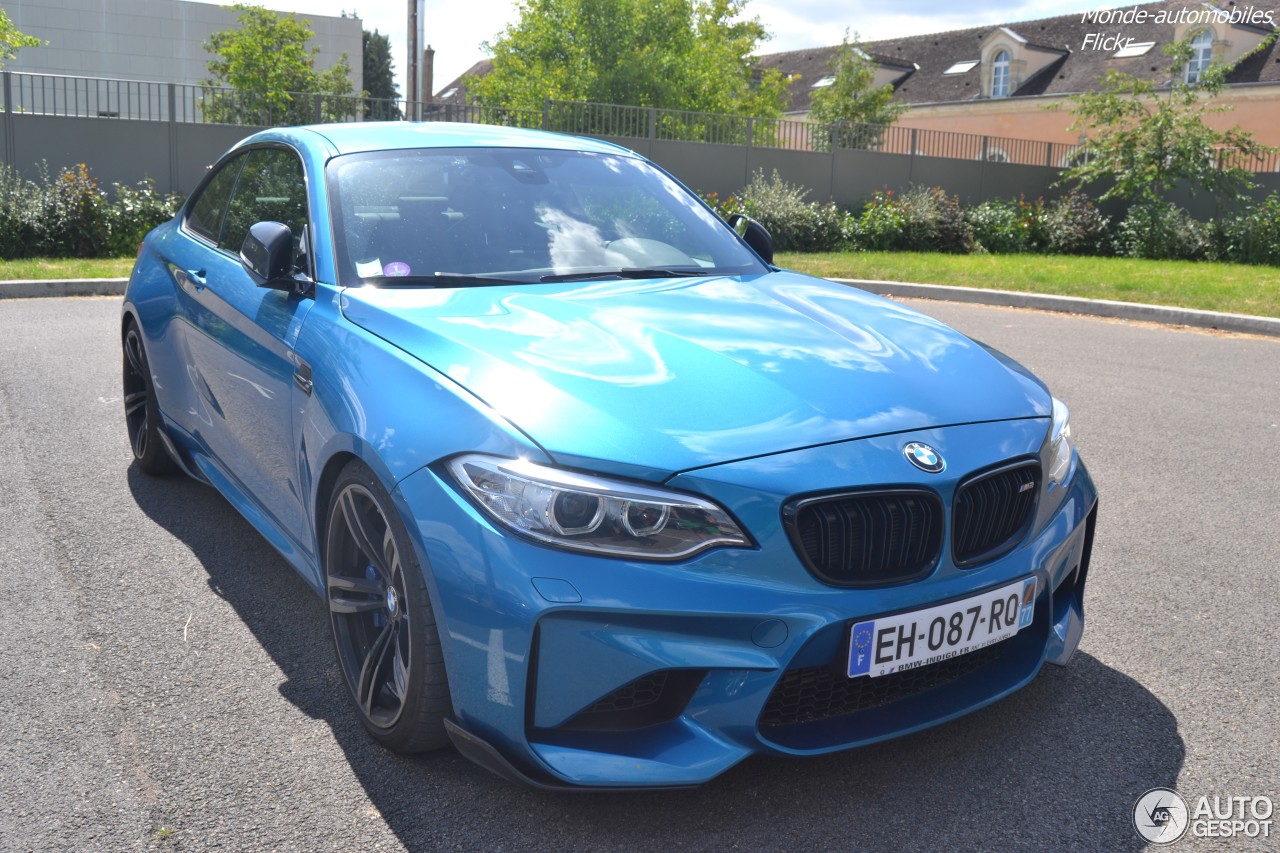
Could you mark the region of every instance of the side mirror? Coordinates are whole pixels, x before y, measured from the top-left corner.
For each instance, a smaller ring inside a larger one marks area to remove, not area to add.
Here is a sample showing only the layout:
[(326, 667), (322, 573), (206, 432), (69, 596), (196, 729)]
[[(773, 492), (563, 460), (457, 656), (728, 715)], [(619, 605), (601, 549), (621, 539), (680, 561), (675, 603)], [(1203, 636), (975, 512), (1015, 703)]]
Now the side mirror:
[(241, 264), (254, 278), (257, 286), (294, 291), (295, 285), (291, 275), (294, 269), (293, 256), (293, 236), (289, 227), (279, 222), (263, 221), (252, 225), (241, 246), (240, 255)]
[(758, 222), (740, 213), (734, 213), (729, 216), (727, 222), (752, 249), (767, 263), (772, 264), (774, 256), (774, 244), (773, 239), (767, 229)]

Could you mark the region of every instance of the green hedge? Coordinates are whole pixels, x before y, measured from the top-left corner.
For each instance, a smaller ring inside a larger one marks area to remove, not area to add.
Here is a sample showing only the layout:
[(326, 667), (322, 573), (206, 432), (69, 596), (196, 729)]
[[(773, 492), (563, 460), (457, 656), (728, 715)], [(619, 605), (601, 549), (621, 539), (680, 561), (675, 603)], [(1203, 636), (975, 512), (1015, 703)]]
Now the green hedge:
[[(1280, 194), (1274, 193), (1255, 205), (1208, 223), (1196, 221), (1184, 210), (1169, 203), (1135, 204), (1119, 222), (1112, 224), (1083, 193), (1073, 193), (1056, 200), (993, 200), (966, 208), (940, 188), (919, 187), (897, 194), (888, 190), (877, 192), (856, 210), (842, 210), (833, 203), (807, 200), (807, 190), (783, 180), (776, 170), (768, 179), (759, 171), (741, 192), (722, 200), (713, 193), (703, 197), (722, 217), (741, 212), (761, 222), (773, 235), (777, 251), (938, 251), (956, 253), (1037, 253), (1123, 256), (1156, 259), (1200, 259), (1280, 266)], [(131, 256), (149, 229), (171, 218), (183, 201), (180, 196), (159, 193), (150, 179), (130, 186), (113, 183), (113, 192), (104, 191), (83, 163), (52, 176), (43, 164), (35, 181), (0, 165), (0, 259), (10, 260), (32, 257), (86, 258)]]
[(1196, 221), (1183, 209), (1168, 203), (1134, 205), (1117, 223), (1102, 215), (1090, 198), (1078, 191), (1054, 200), (992, 200), (966, 208), (940, 188), (917, 187), (902, 193), (879, 191), (856, 210), (842, 210), (832, 203), (807, 200), (807, 190), (782, 180), (776, 170), (769, 179), (759, 172), (741, 192), (723, 200), (711, 193), (703, 198), (723, 216), (740, 211), (760, 221), (773, 235), (777, 251), (919, 251), (961, 253), (1043, 253), (1167, 259), (1215, 260), (1280, 266), (1280, 194), (1273, 194), (1246, 210), (1206, 223)]
[(119, 257), (134, 254), (141, 240), (150, 229), (172, 217), (183, 200), (178, 196), (160, 194), (149, 180), (130, 186), (114, 184), (114, 198), (103, 190), (84, 164), (65, 169), (53, 176), (42, 163), (36, 181), (23, 178), (10, 168), (0, 166), (0, 259), (10, 260), (33, 257), (75, 258)]

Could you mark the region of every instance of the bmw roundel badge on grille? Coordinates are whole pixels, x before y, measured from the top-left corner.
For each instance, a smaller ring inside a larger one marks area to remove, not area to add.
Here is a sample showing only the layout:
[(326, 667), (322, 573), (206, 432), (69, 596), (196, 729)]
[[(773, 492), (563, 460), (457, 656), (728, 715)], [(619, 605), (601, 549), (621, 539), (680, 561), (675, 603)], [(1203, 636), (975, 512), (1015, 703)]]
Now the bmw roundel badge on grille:
[(945, 467), (945, 463), (940, 454), (931, 447), (923, 443), (913, 442), (904, 446), (904, 454), (909, 461), (918, 468), (928, 473), (941, 473)]

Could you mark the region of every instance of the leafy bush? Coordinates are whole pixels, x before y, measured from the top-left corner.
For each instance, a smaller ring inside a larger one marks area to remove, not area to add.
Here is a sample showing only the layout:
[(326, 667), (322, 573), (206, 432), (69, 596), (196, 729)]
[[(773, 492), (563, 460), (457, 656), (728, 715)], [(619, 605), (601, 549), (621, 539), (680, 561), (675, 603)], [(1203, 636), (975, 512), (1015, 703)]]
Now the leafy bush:
[(1088, 196), (1080, 192), (1073, 192), (1048, 204), (1042, 214), (1045, 251), (1056, 254), (1103, 255), (1110, 254), (1111, 243), (1108, 233), (1109, 219), (1101, 214)]
[(876, 192), (856, 220), (852, 236), (857, 249), (868, 251), (930, 251), (956, 253), (967, 253), (973, 249), (973, 236), (957, 197), (948, 195), (940, 188), (919, 187), (897, 196), (891, 191)]
[(87, 258), (105, 255), (108, 238), (107, 212), (108, 202), (84, 163), (71, 168), (65, 168), (52, 180), (42, 163), (41, 176), (46, 189), (42, 194), (37, 223), (37, 245), (39, 255)]
[(1188, 212), (1172, 203), (1162, 202), (1145, 202), (1131, 207), (1118, 229), (1114, 245), (1118, 254), (1136, 258), (1182, 260), (1194, 260), (1206, 258), (1210, 245), (1208, 229), (1190, 216)]
[(778, 251), (827, 251), (839, 248), (847, 241), (847, 216), (833, 203), (819, 204), (806, 201), (807, 190), (783, 180), (776, 169), (768, 180), (758, 171), (736, 200), (739, 210), (728, 210), (724, 213), (742, 212), (760, 222), (771, 234)]
[(1214, 259), (1242, 263), (1280, 265), (1280, 194), (1272, 193), (1264, 200), (1252, 208), (1219, 218), (1213, 227), (1213, 255)]
[(145, 235), (154, 227), (172, 218), (182, 203), (182, 198), (176, 194), (160, 194), (150, 178), (131, 186), (115, 183), (115, 200), (108, 211), (108, 253), (113, 256), (123, 256), (136, 253)]
[(967, 223), (957, 196), (948, 196), (944, 190), (938, 187), (927, 188), (919, 187), (910, 190), (899, 197), (899, 203), (904, 212), (903, 220), (904, 238), (909, 249), (915, 251), (929, 251), (949, 253), (969, 253), (973, 246), (973, 235)]
[(891, 190), (876, 191), (855, 221), (853, 236), (856, 247), (862, 251), (890, 251), (907, 249), (904, 230), (905, 220), (905, 212)]
[(741, 206), (737, 197), (731, 194), (726, 199), (721, 199), (718, 193), (713, 192), (698, 192), (700, 198), (706, 203), (722, 218), (727, 220), (728, 216), (740, 210)]
[(21, 177), (8, 166), (0, 165), (0, 258), (9, 259), (32, 256), (36, 251), (36, 206), (39, 200), (39, 191), (35, 184)]
[(22, 178), (10, 169), (0, 167), (0, 259), (17, 259), (37, 256), (86, 258), (132, 255), (149, 229), (173, 216), (182, 201), (178, 195), (161, 195), (149, 179), (130, 187), (116, 184), (114, 202), (101, 189), (84, 164), (65, 169), (51, 177), (46, 164), (40, 164), (37, 181)]
[(990, 200), (979, 204), (965, 211), (965, 219), (972, 233), (975, 247), (997, 254), (1036, 252), (1043, 251), (1046, 244), (1043, 201), (1038, 198), (1034, 203), (1020, 199), (1016, 201)]

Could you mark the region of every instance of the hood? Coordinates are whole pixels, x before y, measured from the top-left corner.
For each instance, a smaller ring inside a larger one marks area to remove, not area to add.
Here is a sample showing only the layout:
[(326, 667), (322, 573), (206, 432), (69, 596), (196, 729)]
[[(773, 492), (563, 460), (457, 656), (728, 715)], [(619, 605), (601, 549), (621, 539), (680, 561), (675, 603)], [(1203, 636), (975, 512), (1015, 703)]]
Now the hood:
[(949, 425), (1049, 415), (1052, 403), (1045, 387), (1013, 362), (919, 312), (848, 286), (787, 272), (754, 276), (438, 289), (361, 288), (344, 291), (341, 302), (345, 317), (450, 377), (519, 428), (561, 464), (660, 479), (679, 471), (842, 440)]

